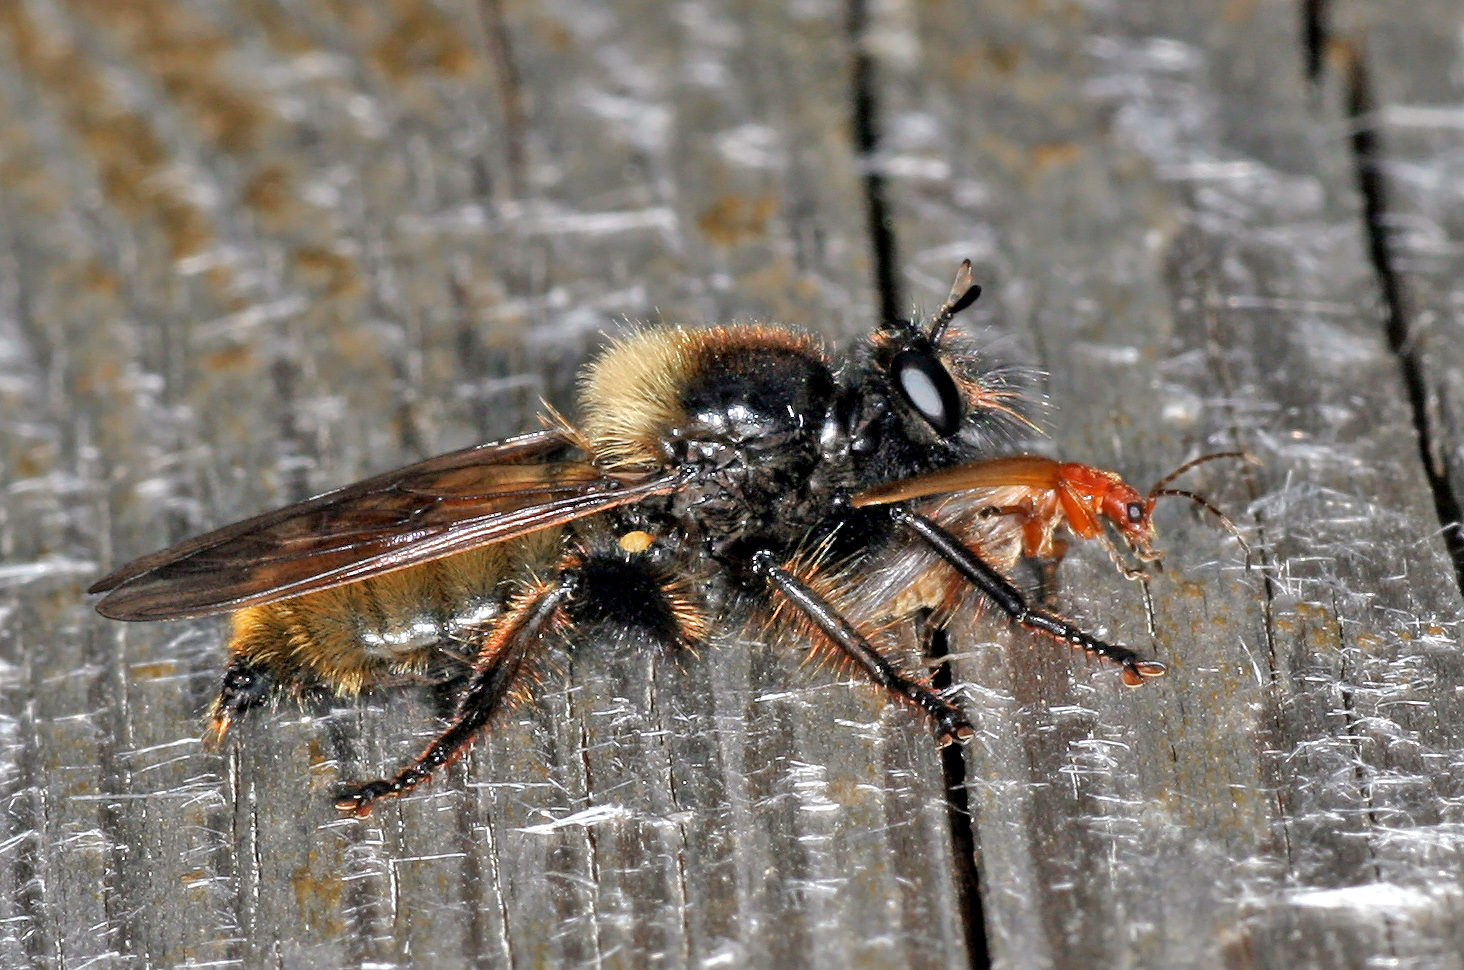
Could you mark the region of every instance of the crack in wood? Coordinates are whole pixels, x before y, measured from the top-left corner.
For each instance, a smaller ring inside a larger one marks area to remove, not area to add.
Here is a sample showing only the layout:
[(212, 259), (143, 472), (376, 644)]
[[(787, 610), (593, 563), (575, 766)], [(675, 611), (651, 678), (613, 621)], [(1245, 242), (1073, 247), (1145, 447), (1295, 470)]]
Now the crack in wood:
[(874, 264), (875, 284), (879, 302), (879, 320), (888, 321), (903, 318), (905, 311), (895, 267), (897, 262), (895, 240), (886, 195), (886, 180), (879, 163), (880, 122), (875, 59), (868, 50), (867, 33), (869, 16), (865, 0), (850, 0), (848, 11), (848, 31), (855, 54), (852, 94), (855, 148), (863, 168), (863, 185)]
[(1362, 199), (1364, 231), (1368, 254), (1378, 279), (1384, 301), (1384, 320), (1389, 347), (1397, 359), (1418, 440), (1421, 462), (1429, 487), (1447, 551), (1454, 568), (1456, 585), (1464, 592), (1464, 539), (1460, 501), (1451, 488), (1430, 418), (1429, 399), (1431, 390), (1418, 349), (1412, 343), (1398, 275), (1393, 263), (1388, 228), (1389, 208), (1386, 185), (1381, 168), (1384, 148), (1380, 142), (1375, 98), (1363, 55), (1349, 46), (1352, 56), (1346, 61), (1346, 115), (1352, 123), (1351, 147), (1357, 188)]

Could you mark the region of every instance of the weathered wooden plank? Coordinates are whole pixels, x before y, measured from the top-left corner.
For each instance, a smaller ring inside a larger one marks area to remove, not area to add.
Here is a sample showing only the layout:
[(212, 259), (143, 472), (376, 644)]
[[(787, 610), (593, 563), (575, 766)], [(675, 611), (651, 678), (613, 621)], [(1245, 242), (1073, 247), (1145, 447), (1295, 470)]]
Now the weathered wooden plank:
[(1387, 344), (1338, 92), (1307, 87), (1301, 15), (1295, 4), (1094, 6), (995, 3), (888, 5), (871, 33), (890, 132), (882, 152), (901, 263), (926, 301), (937, 299), (939, 270), (959, 251), (973, 254), (990, 289), (989, 320), (1028, 337), (1051, 377), (1053, 452), (1152, 481), (1189, 454), (1243, 446), (1262, 461), (1257, 469), (1209, 465), (1190, 480), (1238, 518), (1256, 551), (1252, 572), (1223, 532), (1175, 507), (1160, 517), (1170, 567), (1154, 586), (1159, 637), (1148, 638), (1136, 594), (1090, 549), (1064, 565), (1062, 603), (1075, 615), (1169, 662), (1169, 678), (1140, 692), (1122, 692), (1115, 677), (1017, 635), (988, 647), (984, 628), (962, 647), (958, 670), (982, 723), (968, 763), (990, 943), (996, 966), (1336, 966), (1391, 960), (1458, 966), (1459, 878), (1417, 851), (1448, 834), (1460, 752), (1458, 591), (1441, 543), (1399, 367)]
[(7, 965), (688, 965), (961, 966), (966, 958), (939, 761), (922, 720), (859, 686), (731, 640), (679, 665), (630, 651), (582, 654), (436, 786), (363, 822), (338, 818), (327, 797), (337, 777), (377, 773), (411, 755), (432, 728), (427, 698), (384, 697), (358, 710), (256, 717), (220, 756), (199, 750), (197, 714), (218, 678), (218, 623), (124, 626), (95, 618), (79, 591), (99, 568), (200, 529), (426, 454), (530, 427), (538, 396), (569, 406), (574, 368), (620, 317), (694, 322), (770, 316), (842, 337), (871, 325), (876, 301), (860, 179), (850, 135), (852, 50), (839, 6), (466, 3), (67, 1), (0, 8), (0, 203), (5, 505), (0, 527), (6, 736), (3, 957)]
[[(390, 698), (357, 711), (257, 719), (222, 757), (196, 749), (196, 714), (218, 674), (216, 626), (120, 627), (91, 617), (78, 592), (94, 568), (201, 528), (416, 456), (523, 428), (538, 394), (566, 407), (573, 369), (614, 318), (772, 316), (847, 334), (869, 324), (877, 298), (849, 129), (852, 83), (843, 9), (475, 4), (71, 2), (0, 7), (0, 145), (3, 518), (4, 812), (0, 957), (7, 965), (213, 962), (299, 966), (353, 963), (960, 965), (966, 957), (938, 765), (921, 721), (863, 690), (731, 641), (681, 665), (631, 651), (583, 654), (442, 783), (365, 823), (335, 819), (326, 798), (337, 776), (373, 773), (410, 755), (431, 728), (425, 698)], [(1190, 452), (1240, 443), (1265, 460), (1256, 472), (1210, 466), (1195, 480), (1247, 528), (1262, 568), (1248, 573), (1224, 533), (1176, 508), (1160, 517), (1172, 568), (1155, 584), (1165, 682), (1137, 694), (992, 620), (957, 641), (965, 699), (983, 728), (966, 761), (994, 955), (1001, 965), (1334, 965), (1374, 958), (1458, 965), (1456, 593), (1444, 562), (1364, 244), (1337, 72), (1306, 89), (1298, 11), (1272, 2), (1223, 12), (877, 5), (865, 39), (882, 78), (880, 146), (905, 285), (935, 303), (957, 258), (976, 256), (990, 291), (979, 311), (1052, 374), (1054, 450), (1152, 481)], [(1061, 601), (1074, 615), (1137, 645), (1149, 643), (1135, 591), (1091, 548), (1064, 564)], [(1448, 307), (1447, 246), (1417, 285), (1413, 325)], [(1368, 53), (1374, 77), (1424, 63), (1396, 35)], [(1445, 340), (1420, 357), (1437, 389), (1453, 378)], [(1434, 96), (1387, 79), (1379, 102), (1416, 105)]]
[[(1326, 34), (1329, 57), (1319, 65), (1350, 110), (1361, 181), (1368, 196), (1371, 229), (1390, 304), (1391, 329), (1426, 437), (1424, 442), (1441, 518), (1458, 522), (1461, 488), (1461, 362), (1457, 341), (1448, 338), (1458, 305), (1458, 240), (1464, 231), (1454, 172), (1461, 145), (1460, 119), (1464, 117), (1464, 88), (1457, 68), (1464, 15), (1455, 4), (1420, 2), (1400, 6), (1348, 2), (1329, 12)], [(1458, 897), (1463, 847), (1456, 832), (1459, 754), (1447, 757), (1421, 747), (1406, 774), (1410, 816), (1424, 823), (1389, 829), (1380, 867), (1387, 876), (1415, 891)], [(1440, 940), (1446, 966), (1464, 946), (1464, 918), (1413, 894), (1399, 900), (1407, 922), (1432, 921), (1428, 935)], [(1458, 729), (1459, 710), (1441, 705), (1430, 713)], [(1460, 569), (1457, 526), (1453, 524), (1454, 567)]]
[(1454, 496), (1461, 494), (1461, 371), (1458, 345), (1450, 333), (1457, 310), (1457, 240), (1461, 234), (1461, 213), (1454, 174), (1464, 126), (1458, 70), (1460, 9), (1448, 2), (1419, 2), (1400, 7), (1364, 3), (1342, 3), (1329, 13), (1330, 58), (1323, 63), (1333, 84), (1348, 98), (1362, 150), (1374, 153), (1364, 169), (1375, 197), (1378, 241), (1385, 244), (1391, 296), (1398, 302), (1398, 337), (1411, 364), (1430, 428), (1430, 458)]

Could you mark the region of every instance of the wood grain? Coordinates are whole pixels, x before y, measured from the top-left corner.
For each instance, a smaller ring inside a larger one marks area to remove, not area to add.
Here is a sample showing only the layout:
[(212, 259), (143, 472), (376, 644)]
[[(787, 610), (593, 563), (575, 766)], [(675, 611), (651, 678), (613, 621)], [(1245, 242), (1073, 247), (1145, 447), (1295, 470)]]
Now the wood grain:
[[(1056, 3), (1044, 12), (1063, 29), (1034, 30), (1030, 5), (991, 3), (978, 15), (933, 3), (905, 26), (918, 59), (888, 60), (890, 125), (926, 136), (888, 164), (902, 264), (923, 275), (949, 251), (984, 245), (985, 278), (994, 278), (992, 312), (1032, 340), (1050, 377), (1055, 451), (1151, 480), (1191, 454), (1242, 447), (1258, 458), (1257, 468), (1209, 465), (1190, 480), (1241, 521), (1255, 551), (1250, 571), (1225, 533), (1175, 507), (1162, 522), (1169, 567), (1154, 587), (1158, 631), (1153, 650), (1172, 667), (1165, 682), (1133, 695), (1049, 650), (991, 658), (983, 648), (958, 673), (987, 699), (970, 784), (996, 966), (1361, 966), (1374, 957), (1457, 966), (1458, 875), (1418, 863), (1418, 846), (1440, 839), (1454, 783), (1435, 767), (1458, 759), (1458, 584), (1439, 538), (1405, 379), (1386, 338), (1384, 301), (1370, 256), (1339, 84), (1305, 79), (1303, 21), (1288, 4), (1198, 4), (1082, 14)], [(1096, 556), (1065, 567), (1069, 609), (1132, 643), (1148, 642), (1135, 598)]]
[[(27, 0), (0, 8), (0, 966), (457, 966), (1206, 967), (1462, 966), (1460, 588), (1439, 531), (1463, 468), (1454, 344), (1459, 12), (1443, 2), (1340, 3), (1308, 33), (1307, 4), (823, 3), (243, 0)], [(534, 427), (538, 399), (570, 409), (577, 366), (624, 322), (777, 319), (841, 340), (870, 327), (884, 306), (937, 305), (958, 259), (970, 256), (987, 291), (970, 315), (1005, 357), (1045, 369), (1051, 454), (1115, 469), (1144, 486), (1195, 453), (1244, 447), (1260, 464), (1211, 463), (1186, 480), (1234, 517), (1253, 554), (1184, 501), (1160, 506), (1166, 567), (1153, 583), (1157, 636), (1149, 636), (1141, 597), (1096, 548), (1075, 548), (1059, 572), (1061, 610), (1170, 664), (1165, 681), (1126, 692), (1115, 674), (987, 616), (968, 616), (950, 638), (957, 691), (979, 735), (943, 762), (922, 719), (848, 679), (729, 635), (684, 660), (612, 646), (563, 655), (559, 673), (432, 787), (363, 821), (339, 818), (328, 798), (338, 778), (374, 775), (415, 753), (436, 723), (426, 695), (256, 717), (217, 755), (199, 747), (200, 711), (217, 684), (222, 630), (215, 622), (121, 625), (96, 616), (80, 590), (109, 566), (204, 529), (428, 455)]]

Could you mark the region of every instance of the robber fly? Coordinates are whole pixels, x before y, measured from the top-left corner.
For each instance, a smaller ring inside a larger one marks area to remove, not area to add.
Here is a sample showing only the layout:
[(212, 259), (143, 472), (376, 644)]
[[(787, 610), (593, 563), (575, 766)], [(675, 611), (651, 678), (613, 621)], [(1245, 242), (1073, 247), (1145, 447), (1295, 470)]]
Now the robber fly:
[[(878, 685), (929, 714), (942, 744), (971, 734), (970, 721), (948, 698), (899, 663), (882, 639), (893, 622), (926, 611), (945, 623), (972, 586), (1019, 624), (1119, 665), (1130, 686), (1163, 674), (1164, 667), (1031, 604), (1006, 574), (1019, 556), (1050, 553), (1057, 524), (1083, 537), (1100, 534), (1105, 521), (1148, 552), (1153, 503), (1107, 472), (1028, 456), (991, 458), (1025, 424), (1019, 379), (976, 352), (950, 323), (980, 295), (965, 262), (946, 301), (929, 321), (883, 324), (839, 362), (829, 358), (810, 335), (790, 328), (752, 325), (640, 331), (612, 344), (582, 375), (579, 424), (554, 416), (546, 430), (453, 452), (201, 536), (123, 566), (94, 585), (101, 614), (122, 620), (161, 620), (233, 611), (230, 660), (208, 715), (207, 739), (217, 744), (240, 715), (266, 701), (326, 690), (344, 698), (403, 681), (465, 679), (453, 718), (418, 758), (391, 778), (350, 785), (337, 804), (362, 816), (382, 797), (401, 796), (459, 754), (523, 683), (548, 644), (609, 627), (671, 645), (695, 645), (736, 608), (762, 615), (774, 629), (844, 658)], [(952, 505), (948, 492), (961, 490), (974, 500)]]

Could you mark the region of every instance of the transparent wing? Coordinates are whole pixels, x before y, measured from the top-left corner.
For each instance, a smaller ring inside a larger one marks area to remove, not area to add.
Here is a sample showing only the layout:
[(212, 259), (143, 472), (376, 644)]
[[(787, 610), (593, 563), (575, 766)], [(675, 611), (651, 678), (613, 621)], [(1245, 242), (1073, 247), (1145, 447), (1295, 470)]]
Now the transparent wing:
[(88, 592), (108, 594), (96, 605), (101, 614), (121, 620), (158, 620), (200, 616), (278, 600), (349, 583), (551, 527), (674, 490), (681, 479), (671, 474), (609, 475), (582, 459), (562, 432), (546, 431), (460, 450), (366, 480), (199, 536), (125, 565), (94, 584)]

